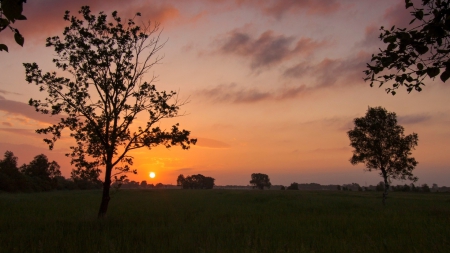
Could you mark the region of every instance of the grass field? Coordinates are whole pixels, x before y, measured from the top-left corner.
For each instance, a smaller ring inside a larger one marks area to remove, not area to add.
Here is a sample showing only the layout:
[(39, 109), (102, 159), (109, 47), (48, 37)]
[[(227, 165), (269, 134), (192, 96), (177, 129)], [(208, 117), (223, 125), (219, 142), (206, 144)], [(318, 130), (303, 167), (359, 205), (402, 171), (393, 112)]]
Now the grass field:
[(80, 191), (25, 194), (0, 194), (0, 252), (80, 252), (84, 253), (97, 252), (323, 252), (450, 252), (450, 194), (390, 193), (386, 207), (381, 206), (381, 192), (324, 192), (236, 190), (121, 190), (113, 194), (106, 220), (96, 220), (96, 214), (100, 199), (100, 191)]

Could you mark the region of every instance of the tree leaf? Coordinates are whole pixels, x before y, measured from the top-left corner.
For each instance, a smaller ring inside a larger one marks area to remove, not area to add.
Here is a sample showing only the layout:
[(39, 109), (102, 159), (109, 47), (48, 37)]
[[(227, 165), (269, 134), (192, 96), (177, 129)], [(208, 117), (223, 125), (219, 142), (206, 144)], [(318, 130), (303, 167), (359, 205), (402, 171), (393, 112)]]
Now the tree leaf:
[(424, 15), (423, 10), (420, 10), (414, 13), (414, 14), (417, 19), (422, 20)]
[(418, 53), (421, 54), (421, 55), (426, 53), (427, 51), (428, 53), (428, 47), (423, 45), (420, 45), (415, 48)]
[(23, 15), (22, 14), (15, 19), (19, 20), (27, 20), (27, 18)]
[(9, 21), (7, 19), (1, 18), (0, 19), (0, 27), (5, 27), (9, 25)]
[(423, 70), (424, 67), (422, 63), (419, 63), (418, 62), (417, 67), (419, 70)]
[(446, 71), (448, 70), (445, 71), (441, 74), (440, 79), (444, 82), (450, 78), (450, 71)]
[(436, 67), (432, 68), (427, 68), (427, 70), (426, 71), (429, 77), (432, 78), (436, 76), (440, 73), (440, 69)]
[(24, 42), (24, 38), (16, 29), (16, 33), (14, 34), (14, 38), (17, 44), (18, 44), (23, 47)]
[(8, 47), (4, 44), (0, 44), (0, 51), (4, 51), (8, 52)]

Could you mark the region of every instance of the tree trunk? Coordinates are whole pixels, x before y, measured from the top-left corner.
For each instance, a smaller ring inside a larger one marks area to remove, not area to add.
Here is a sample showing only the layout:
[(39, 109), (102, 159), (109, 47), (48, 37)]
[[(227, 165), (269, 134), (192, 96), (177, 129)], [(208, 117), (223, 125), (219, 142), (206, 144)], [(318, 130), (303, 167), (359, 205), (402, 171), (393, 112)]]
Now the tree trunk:
[(387, 173), (385, 169), (383, 168), (381, 168), (384, 180), (385, 188), (384, 190), (382, 202), (384, 206), (385, 205), (387, 204), (385, 203), (387, 198), (390, 185), (389, 185)]
[(112, 166), (110, 165), (108, 166), (107, 164), (106, 169), (105, 176), (105, 180), (103, 184), (103, 189), (102, 198), (98, 214), (98, 218), (104, 218), (106, 215), (107, 210), (110, 199), (110, 193), (109, 195), (111, 183), (111, 176)]

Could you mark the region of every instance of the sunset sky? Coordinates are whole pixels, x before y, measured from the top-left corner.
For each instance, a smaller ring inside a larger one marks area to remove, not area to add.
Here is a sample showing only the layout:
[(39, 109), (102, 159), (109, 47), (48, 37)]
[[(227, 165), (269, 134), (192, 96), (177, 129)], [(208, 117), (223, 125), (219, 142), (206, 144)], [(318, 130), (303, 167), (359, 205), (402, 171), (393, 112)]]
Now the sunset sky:
[[(181, 127), (191, 131), (192, 137), (198, 138), (198, 143), (187, 151), (177, 147), (170, 148), (141, 149), (133, 153), (138, 174), (129, 176), (131, 180), (170, 184), (175, 184), (178, 174), (190, 175), (198, 173), (216, 178), (216, 185), (247, 185), (251, 174), (256, 172), (269, 174), (272, 184), (288, 185), (292, 182), (330, 184), (358, 183), (362, 185), (377, 184), (381, 179), (377, 172), (364, 172), (364, 165), (352, 166), (349, 161), (352, 153), (346, 132), (352, 128), (354, 118), (364, 116), (368, 107), (382, 106), (396, 113), (407, 134), (418, 133), (419, 145), (412, 153), (419, 163), (414, 172), (419, 178), (418, 184), (450, 185), (450, 113), (449, 86), (438, 80), (427, 80), (423, 92), (407, 94), (404, 88), (394, 96), (386, 94), (383, 88), (371, 88), (362, 79), (366, 64), (382, 45), (378, 38), (380, 26), (407, 26), (411, 15), (404, 8), (404, 0), (219, 0), (155, 1), (146, 0), (111, 1), (89, 0), (71, 1), (49, 0), (31, 0), (24, 4), (24, 14), (29, 20), (15, 23), (26, 40), (23, 49), (14, 43), (12, 33), (5, 30), (0, 35), (0, 42), (8, 45), (10, 53), (0, 52), (0, 153), (10, 150), (19, 158), (19, 164), (28, 163), (36, 155), (43, 153), (60, 164), (64, 176), (69, 178), (72, 167), (64, 155), (69, 149), (70, 139), (67, 135), (57, 142), (54, 150), (50, 151), (35, 130), (57, 120), (36, 113), (26, 102), (31, 98), (42, 98), (46, 94), (38, 92), (36, 85), (26, 84), (23, 62), (36, 62), (45, 71), (57, 70), (51, 61), (55, 54), (52, 48), (45, 48), (45, 38), (61, 34), (67, 24), (63, 19), (64, 11), (68, 10), (75, 15), (82, 5), (89, 5), (94, 14), (103, 11), (108, 14), (116, 9), (122, 18), (132, 17), (135, 12), (142, 12), (142, 21), (160, 21), (163, 28), (161, 38), (168, 41), (160, 52), (164, 57), (162, 63), (153, 68), (148, 77), (154, 74), (159, 76), (156, 86), (158, 90), (177, 90), (181, 98), (191, 102), (181, 108), (185, 116), (160, 123), (165, 128), (178, 121)], [(155, 179), (148, 178), (151, 171), (156, 173)]]

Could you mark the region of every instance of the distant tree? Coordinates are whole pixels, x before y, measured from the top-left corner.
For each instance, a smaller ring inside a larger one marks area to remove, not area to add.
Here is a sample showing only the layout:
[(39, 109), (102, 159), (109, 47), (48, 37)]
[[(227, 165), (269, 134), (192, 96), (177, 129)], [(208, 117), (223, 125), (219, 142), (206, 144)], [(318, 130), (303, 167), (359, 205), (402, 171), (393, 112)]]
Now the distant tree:
[[(76, 168), (72, 170), (71, 174), (71, 178), (80, 189), (92, 189), (101, 188), (103, 182), (99, 179), (101, 171), (96, 165), (84, 160), (83, 161), (73, 162), (71, 164), (75, 164)], [(120, 188), (122, 182), (118, 182), (117, 188)]]
[[(0, 0), (0, 33), (8, 27), (14, 34), (14, 38), (17, 44), (23, 47), (24, 42), (24, 38), (20, 33), (18, 29), (14, 28), (12, 25), (15, 21), (20, 20), (26, 20), (26, 17), (22, 14), (23, 8), (23, 3), (26, 3), (26, 0)], [(8, 52), (8, 47), (4, 44), (0, 44), (0, 51), (4, 51)]]
[(437, 184), (435, 182), (434, 184), (433, 182), (432, 187), (431, 189), (435, 192), (439, 192), (439, 188)]
[(411, 155), (411, 151), (417, 145), (418, 137), (416, 133), (405, 136), (403, 127), (397, 124), (396, 113), (387, 112), (383, 107), (377, 107), (373, 108), (369, 107), (365, 117), (358, 118), (354, 119), (355, 128), (347, 132), (350, 139), (350, 145), (354, 148), (352, 157), (349, 161), (354, 165), (360, 163), (364, 163), (368, 171), (375, 170), (380, 170), (380, 175), (384, 178), (385, 189), (383, 195), (382, 203), (384, 204), (388, 194), (390, 179), (396, 179), (417, 181), (417, 177), (413, 176), (412, 171), (418, 163)]
[(421, 188), (423, 192), (427, 192), (427, 193), (431, 191), (429, 186), (426, 184), (422, 184)]
[(341, 191), (341, 186), (339, 184), (337, 187), (338, 192), (339, 191)]
[[(40, 90), (48, 93), (45, 101), (30, 99), (29, 104), (43, 114), (59, 115), (60, 123), (36, 131), (41, 134), (51, 134), (52, 138), (44, 139), (51, 150), (65, 128), (76, 141), (69, 155), (76, 168), (97, 169), (104, 168), (103, 192), (98, 217), (105, 217), (110, 199), (109, 191), (113, 180), (123, 180), (129, 172), (137, 173), (130, 167), (133, 163), (133, 157), (129, 155), (129, 151), (143, 147), (152, 148), (162, 144), (167, 148), (178, 145), (185, 149), (189, 149), (191, 144), (196, 144), (196, 139), (189, 139), (190, 131), (180, 130), (178, 124), (173, 125), (169, 131), (161, 129), (158, 125), (162, 119), (177, 117), (180, 106), (184, 104), (177, 99), (176, 92), (157, 91), (153, 83), (156, 77), (144, 82), (144, 75), (156, 64), (160, 63), (161, 57), (154, 58), (156, 53), (164, 46), (160, 42), (159, 24), (153, 26), (143, 23), (141, 27), (136, 25), (134, 19), (129, 19), (124, 23), (114, 10), (111, 20), (101, 11), (98, 16), (92, 15), (89, 6), (83, 6), (79, 12), (82, 17), (70, 16), (67, 10), (63, 19), (71, 24), (63, 30), (64, 39), (57, 36), (48, 38), (46, 46), (54, 48), (57, 57), (53, 60), (57, 69), (68, 72), (74, 78), (60, 77), (54, 72), (43, 73), (36, 63), (25, 63), (26, 81), (38, 85)], [(136, 120), (141, 113), (147, 113), (146, 122), (140, 126), (132, 125), (141, 121)]]
[(409, 185), (405, 184), (403, 187), (402, 191), (407, 192), (411, 191), (411, 189)]
[(393, 83), (392, 87), (386, 88), (387, 92), (395, 95), (398, 88), (404, 85), (408, 92), (415, 90), (420, 92), (425, 84), (423, 82), (426, 77), (433, 79), (438, 76), (444, 83), (450, 76), (450, 4), (448, 1), (436, 0), (421, 0), (422, 6), (415, 7), (412, 0), (405, 0), (406, 6), (406, 10), (410, 8), (412, 28), (397, 28), (394, 26), (388, 30), (381, 26), (381, 33), (379, 38), (388, 46), (384, 49), (380, 49), (381, 52), (372, 56), (371, 63), (367, 65), (367, 70), (364, 71), (366, 75), (365, 81), (371, 81), (370, 86), (377, 82), (380, 87), (386, 83), (392, 81)]
[(415, 186), (414, 183), (412, 183), (410, 184), (411, 190), (411, 191), (416, 192), (420, 191), (419, 190), (418, 187)]
[(211, 189), (214, 187), (214, 183), (215, 179), (211, 177), (206, 177), (201, 174), (196, 174), (198, 175), (187, 176), (185, 179), (183, 175), (179, 175), (177, 181), (177, 185), (181, 185), (183, 189)]
[(185, 178), (183, 174), (180, 174), (177, 179), (177, 186), (183, 186), (184, 183), (186, 179)]
[(147, 186), (147, 180), (146, 182), (145, 180), (141, 182), (140, 185), (141, 188), (146, 188)]
[(34, 158), (28, 165), (22, 166), (22, 173), (29, 176), (34, 177), (38, 177), (42, 179), (49, 180), (61, 175), (60, 167), (57, 162), (54, 161), (50, 162), (45, 154), (41, 154), (34, 157)]
[(281, 189), (282, 190), (286, 190), (286, 187), (285, 186), (281, 186), (280, 190)]
[(254, 173), (251, 175), (251, 179), (249, 183), (255, 188), (255, 187), (262, 190), (264, 189), (264, 187), (270, 188), (271, 186), (270, 179), (268, 175), (266, 174), (258, 173)]
[(25, 181), (24, 177), (20, 172), (17, 166), (18, 158), (11, 151), (6, 151), (4, 154), (4, 158), (0, 162), (0, 191), (13, 192), (23, 190)]
[(57, 188), (57, 182), (56, 177), (61, 176), (60, 166), (54, 161), (50, 162), (45, 154), (41, 154), (36, 156), (29, 164), (25, 164), (21, 167), (21, 171), (23, 174), (32, 178), (34, 182), (36, 188), (39, 188), (36, 190), (41, 190), (45, 191), (50, 190)]
[(287, 187), (287, 190), (299, 190), (299, 184), (295, 182), (291, 183), (291, 185)]
[(155, 186), (155, 188), (162, 188), (165, 186), (161, 183), (157, 183)]

